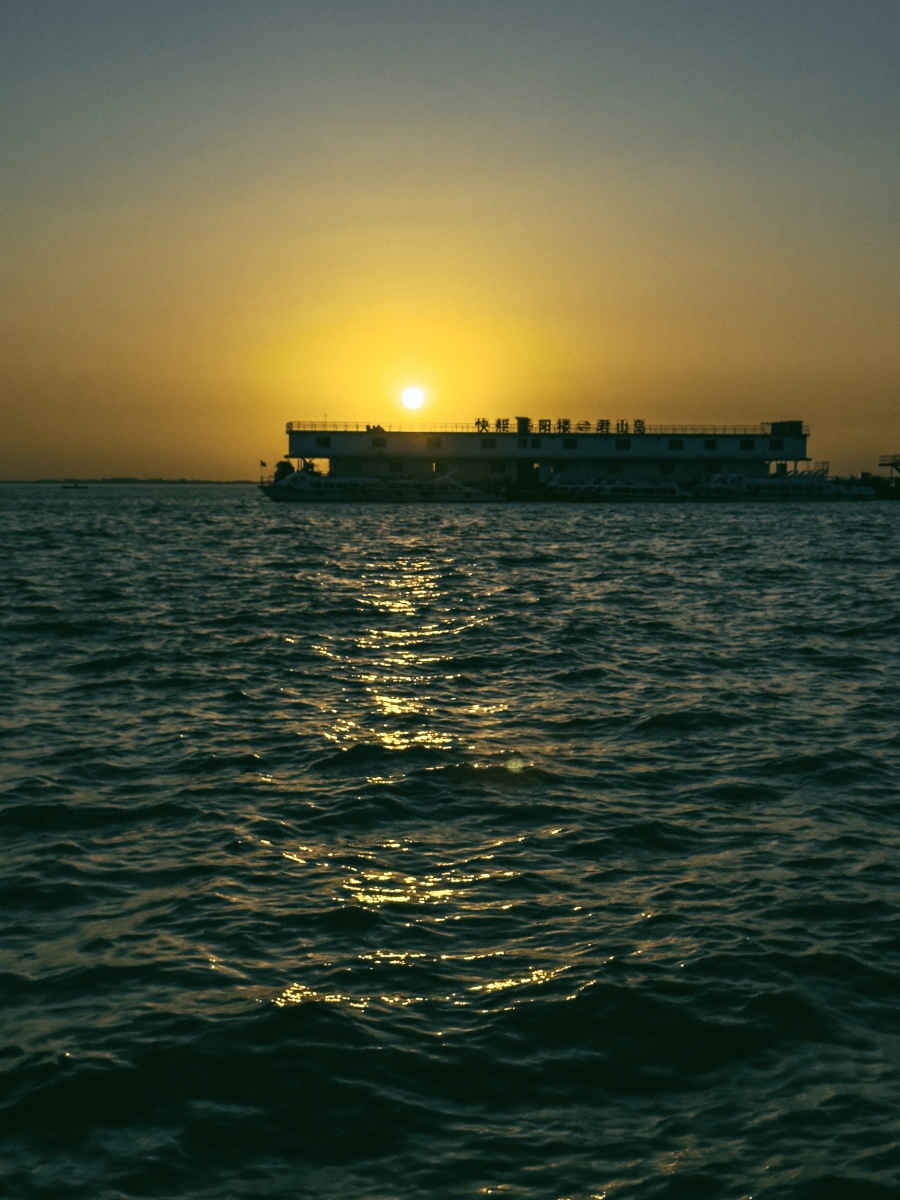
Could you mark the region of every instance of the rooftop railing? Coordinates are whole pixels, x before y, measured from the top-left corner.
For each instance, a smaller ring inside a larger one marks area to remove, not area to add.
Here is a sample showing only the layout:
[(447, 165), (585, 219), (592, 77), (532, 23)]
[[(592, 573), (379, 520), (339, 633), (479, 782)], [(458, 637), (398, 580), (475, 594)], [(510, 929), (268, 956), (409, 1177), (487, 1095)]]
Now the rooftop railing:
[[(540, 429), (534, 421), (527, 435), (574, 434), (599, 434), (603, 436), (641, 436), (645, 434), (670, 435), (722, 435), (771, 436), (773, 423), (750, 425), (646, 425), (641, 429), (634, 429), (635, 422), (610, 422), (610, 429), (598, 430), (596, 421), (570, 421), (567, 429), (559, 429), (555, 418), (550, 429)], [(496, 422), (490, 422), (486, 429), (481, 423), (434, 423), (426, 425), (401, 424), (375, 425), (357, 422), (293, 421), (287, 423), (286, 432), (355, 432), (370, 433), (395, 432), (425, 434), (448, 433), (478, 433), (496, 435), (518, 436), (514, 418), (507, 429), (496, 429)], [(809, 426), (802, 425), (802, 436), (809, 436)], [(779, 431), (779, 436), (800, 436), (788, 434)]]
[(401, 432), (426, 433), (449, 432), (479, 432), (481, 428), (472, 423), (413, 425), (394, 424), (385, 426), (375, 424), (354, 422), (302, 421), (292, 421), (287, 423), (287, 432), (321, 431), (352, 432)]

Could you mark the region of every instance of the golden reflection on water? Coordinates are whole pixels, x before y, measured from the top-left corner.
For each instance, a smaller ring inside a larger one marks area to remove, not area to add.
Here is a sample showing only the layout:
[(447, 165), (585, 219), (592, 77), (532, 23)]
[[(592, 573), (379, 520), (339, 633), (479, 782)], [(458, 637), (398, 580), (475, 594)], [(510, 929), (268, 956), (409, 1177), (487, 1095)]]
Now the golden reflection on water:
[(363, 873), (348, 878), (343, 885), (359, 903), (375, 906), (393, 903), (435, 904), (450, 899), (454, 894), (454, 889), (443, 885), (446, 881), (438, 876), (430, 875), (418, 880), (411, 875), (400, 879), (398, 872), (389, 871), (381, 873)]
[[(340, 638), (331, 638), (315, 648), (328, 659), (346, 662), (363, 691), (373, 719), (370, 728), (338, 712), (327, 737), (338, 744), (376, 742), (388, 750), (405, 750), (413, 746), (432, 746), (437, 749), (449, 748), (455, 738), (437, 728), (439, 715), (427, 692), (427, 684), (437, 676), (444, 655), (440, 654), (438, 640), (459, 631), (424, 615), (424, 608), (439, 601), (439, 574), (426, 560), (401, 558), (396, 561), (396, 574), (388, 574), (382, 565), (362, 576), (359, 603), (389, 617), (404, 617), (401, 629), (391, 624), (366, 626), (344, 650)], [(471, 623), (464, 619), (461, 628)]]
[(476, 902), (470, 892), (471, 885), (491, 879), (514, 878), (519, 872), (510, 869), (499, 871), (467, 871), (451, 865), (446, 870), (419, 876), (394, 870), (356, 870), (347, 875), (341, 886), (356, 902), (375, 907), (387, 904), (439, 905), (455, 898), (465, 898), (465, 907), (471, 911), (490, 909), (507, 909), (509, 904), (497, 904), (495, 900)]
[[(354, 987), (313, 987), (295, 979), (269, 1000), (279, 1008), (312, 1001), (364, 1009), (373, 1004), (402, 1008), (426, 1002), (428, 988), (419, 991), (414, 985), (420, 971), (438, 963), (459, 963), (458, 981), (441, 1000), (455, 1006), (468, 1007), (497, 994), (510, 993), (509, 1004), (531, 1001), (530, 989), (547, 985), (575, 967), (575, 962), (529, 962), (518, 949), (500, 944), (478, 950), (454, 952), (451, 947), (438, 954), (394, 946), (362, 950), (354, 956), (361, 971)], [(300, 865), (336, 869), (334, 898), (341, 904), (374, 908), (393, 905), (412, 905), (433, 910), (414, 919), (436, 924), (477, 913), (503, 912), (512, 906), (495, 893), (479, 893), (483, 885), (518, 876), (519, 871), (492, 863), (496, 850), (522, 841), (521, 837), (497, 840), (484, 848), (469, 865), (458, 860), (435, 864), (435, 870), (404, 871), (379, 861), (382, 851), (395, 855), (415, 848), (396, 838), (375, 844), (359, 845), (338, 852), (327, 846), (298, 845), (291, 850), (279, 850), (281, 858)], [(367, 974), (380, 968), (412, 970), (410, 988), (397, 987), (396, 979), (383, 991), (365, 985), (375, 980)], [(339, 861), (350, 852), (353, 863)], [(576, 984), (570, 999), (585, 986)], [(514, 998), (519, 989), (526, 989), (521, 998)]]
[[(442, 641), (488, 619), (477, 611), (459, 616), (458, 604), (453, 606), (453, 617), (435, 618), (435, 610), (442, 603), (441, 568), (426, 558), (400, 556), (392, 564), (367, 563), (356, 585), (356, 603), (386, 618), (380, 623), (370, 623), (349, 636), (331, 635), (312, 646), (314, 652), (347, 668), (350, 678), (344, 691), (344, 701), (323, 709), (323, 716), (332, 716), (326, 738), (344, 748), (361, 743), (378, 744), (390, 751), (402, 751), (414, 747), (450, 748), (456, 738), (440, 729), (440, 705), (429, 693), (429, 685), (445, 687), (455, 677), (441, 669), (449, 657), (442, 651)], [(467, 704), (461, 709), (475, 718), (501, 714), (507, 705)]]
[[(426, 996), (413, 992), (396, 991), (370, 994), (354, 994), (338, 991), (321, 991), (293, 981), (271, 1000), (278, 1008), (310, 1001), (345, 1005), (362, 1011), (375, 1001), (394, 1007), (406, 1007), (425, 1002)], [(463, 990), (471, 995), (489, 995), (514, 989), (549, 983), (571, 969), (572, 964), (565, 964), (554, 968), (533, 967), (520, 974), (505, 976), (482, 983), (469, 985)], [(411, 966), (411, 960), (429, 958), (424, 953), (381, 951), (358, 955), (361, 961), (388, 963), (392, 966)], [(464, 962), (503, 956), (504, 952), (499, 950), (464, 956), (440, 955), (440, 959), (457, 958)], [(444, 998), (457, 1007), (470, 1005), (471, 1001), (462, 992), (454, 991)], [(575, 999), (577, 993), (585, 990), (592, 983), (580, 984), (567, 999)]]
[(501, 991), (514, 987), (548, 982), (571, 968), (568, 964), (549, 970), (535, 968), (521, 976), (505, 978), (492, 981), (485, 984), (473, 985), (467, 989), (471, 992), (482, 992), (489, 993)]
[[(396, 752), (419, 746), (447, 749), (459, 737), (441, 730), (442, 704), (453, 704), (455, 719), (464, 712), (477, 729), (483, 721), (501, 719), (509, 705), (465, 698), (461, 704), (446, 688), (459, 674), (449, 672), (448, 640), (490, 618), (476, 609), (460, 616), (458, 604), (453, 604), (453, 618), (441, 619), (441, 572), (425, 558), (400, 558), (388, 566), (368, 564), (359, 581), (356, 601), (385, 620), (365, 620), (365, 627), (323, 638), (313, 650), (345, 669), (344, 684), (321, 713), (328, 718), (327, 739), (345, 749), (366, 742)], [(499, 869), (490, 861), (499, 847), (523, 840), (519, 837), (500, 840), (479, 856), (473, 870), (457, 862), (435, 864), (435, 869), (410, 873), (375, 861), (361, 867), (359, 859), (376, 857), (354, 850), (355, 864), (346, 867), (337, 885), (339, 902), (376, 909), (407, 904), (430, 910), (427, 920), (435, 924), (460, 920), (465, 914), (504, 913), (512, 907), (505, 897), (479, 895), (478, 888), (483, 882), (517, 876), (515, 869)], [(456, 989), (446, 999), (457, 1005), (477, 1004), (479, 998), (547, 984), (571, 968), (571, 964), (538, 965), (505, 959), (505, 970), (490, 971), (488, 960), (504, 960), (505, 949), (495, 948), (471, 955), (440, 954), (437, 959), (460, 959), (489, 968), (461, 978)], [(403, 1007), (424, 1001), (413, 989), (350, 994), (343, 990), (317, 990), (295, 980), (272, 1001), (279, 1007), (315, 1000), (363, 1009), (374, 1002)], [(360, 964), (414, 969), (431, 957), (422, 952), (382, 948), (358, 955)], [(304, 846), (282, 856), (301, 866), (323, 856)], [(513, 752), (504, 759), (504, 766), (516, 774), (528, 764)], [(384, 844), (383, 850), (407, 852), (409, 847), (396, 840)], [(388, 784), (391, 777), (373, 773), (366, 782)]]
[(437, 580), (440, 571), (427, 559), (414, 559), (401, 556), (396, 559), (395, 567), (399, 574), (386, 574), (384, 565), (366, 564), (362, 585), (365, 590), (359, 598), (360, 603), (385, 613), (398, 613), (409, 616), (415, 616), (424, 604), (439, 599)]
[(313, 989), (297, 983), (292, 983), (271, 1001), (278, 1007), (284, 1007), (290, 1004), (297, 1004), (309, 1000), (318, 1000), (328, 1003), (341, 1003), (357, 1009), (365, 1009), (371, 1000), (367, 997), (358, 997), (338, 992), (318, 992)]

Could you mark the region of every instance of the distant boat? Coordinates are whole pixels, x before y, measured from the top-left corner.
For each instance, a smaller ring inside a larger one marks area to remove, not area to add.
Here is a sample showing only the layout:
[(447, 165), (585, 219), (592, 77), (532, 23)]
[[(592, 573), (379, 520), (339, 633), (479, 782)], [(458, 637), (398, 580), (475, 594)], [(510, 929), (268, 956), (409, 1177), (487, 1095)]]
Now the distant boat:
[(67, 480), (61, 484), (61, 487), (65, 489), (87, 489), (89, 485), (77, 480)]

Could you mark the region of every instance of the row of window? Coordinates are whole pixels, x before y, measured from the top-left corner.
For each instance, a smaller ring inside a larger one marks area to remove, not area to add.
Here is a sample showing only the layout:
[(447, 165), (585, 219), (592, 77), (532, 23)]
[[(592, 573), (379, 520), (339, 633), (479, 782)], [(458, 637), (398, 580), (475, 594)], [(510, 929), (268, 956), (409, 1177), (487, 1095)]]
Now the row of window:
[[(522, 438), (518, 439), (518, 448), (539, 448), (541, 444), (540, 437)], [(632, 438), (616, 438), (615, 443), (616, 450), (630, 450), (632, 443)], [(740, 439), (739, 447), (743, 451), (752, 451), (756, 449), (756, 441), (751, 438)], [(329, 448), (331, 444), (331, 437), (326, 435), (318, 435), (315, 440), (316, 448)], [(671, 438), (668, 442), (668, 449), (675, 451), (684, 449), (684, 438)], [(481, 449), (495, 449), (497, 445), (496, 437), (481, 437)], [(435, 436), (426, 438), (426, 446), (430, 449), (440, 449), (442, 445), (442, 438)], [(577, 437), (564, 437), (562, 441), (562, 449), (577, 449)], [(385, 436), (372, 436), (371, 443), (373, 448), (386, 448), (387, 440)], [(782, 450), (784, 446), (783, 438), (771, 438), (768, 445), (769, 450)], [(704, 450), (715, 451), (719, 446), (716, 438), (706, 438), (704, 442)]]
[[(519, 438), (518, 448), (539, 448), (541, 444), (540, 438), (531, 437), (531, 439)], [(615, 449), (623, 451), (631, 449), (633, 439), (624, 437), (615, 439)], [(756, 449), (756, 440), (751, 438), (742, 438), (738, 444), (741, 451), (752, 451)], [(684, 438), (671, 438), (668, 442), (668, 449), (675, 451), (684, 450)], [(576, 449), (578, 442), (577, 438), (565, 436), (562, 440), (562, 449)], [(783, 438), (771, 438), (768, 444), (769, 450), (780, 450), (784, 448)], [(706, 438), (703, 445), (705, 451), (715, 451), (718, 447), (718, 440), (714, 438)], [(496, 439), (492, 437), (481, 438), (481, 448), (486, 449), (496, 448)], [(440, 445), (439, 439), (433, 439)]]
[[(364, 461), (356, 459), (342, 460), (341, 473), (351, 475), (358, 474), (365, 471)], [(403, 474), (409, 460), (388, 460), (387, 465), (390, 474)], [(669, 476), (676, 473), (676, 464), (664, 461), (656, 465), (655, 469), (660, 475)], [(492, 474), (507, 474), (508, 460), (492, 460), (489, 465)], [(622, 472), (622, 463), (618, 461), (611, 461), (605, 464), (605, 473), (619, 476)], [(437, 460), (431, 464), (432, 473), (439, 475), (444, 474), (448, 469), (448, 460)], [(704, 464), (705, 471), (711, 475), (720, 473), (724, 465), (718, 461), (709, 461)], [(566, 464), (557, 464), (551, 469), (556, 473), (565, 472)], [(540, 463), (531, 464), (533, 471), (539, 470)]]
[[(507, 465), (505, 461), (501, 460), (495, 460), (490, 463), (491, 473), (500, 474), (506, 473)], [(395, 461), (388, 462), (389, 471), (393, 473), (400, 473), (404, 472), (405, 460)], [(447, 468), (446, 463), (442, 462), (432, 463), (432, 472), (439, 474), (444, 473)], [(357, 470), (361, 469), (357, 464), (353, 464), (352, 469)]]

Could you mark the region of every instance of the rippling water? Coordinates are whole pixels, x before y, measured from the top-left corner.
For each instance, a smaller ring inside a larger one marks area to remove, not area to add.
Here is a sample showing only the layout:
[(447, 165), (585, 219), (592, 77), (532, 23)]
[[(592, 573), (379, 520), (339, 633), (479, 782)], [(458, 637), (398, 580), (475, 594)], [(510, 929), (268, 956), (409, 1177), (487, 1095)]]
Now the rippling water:
[(3, 626), (2, 885), (3, 1016), (0, 1184), (10, 1196), (66, 1198), (435, 1197), (883, 1200), (900, 1196), (900, 944), (897, 882), (900, 755), (900, 505), (741, 507), (303, 508), (273, 505), (244, 487), (0, 488)]

